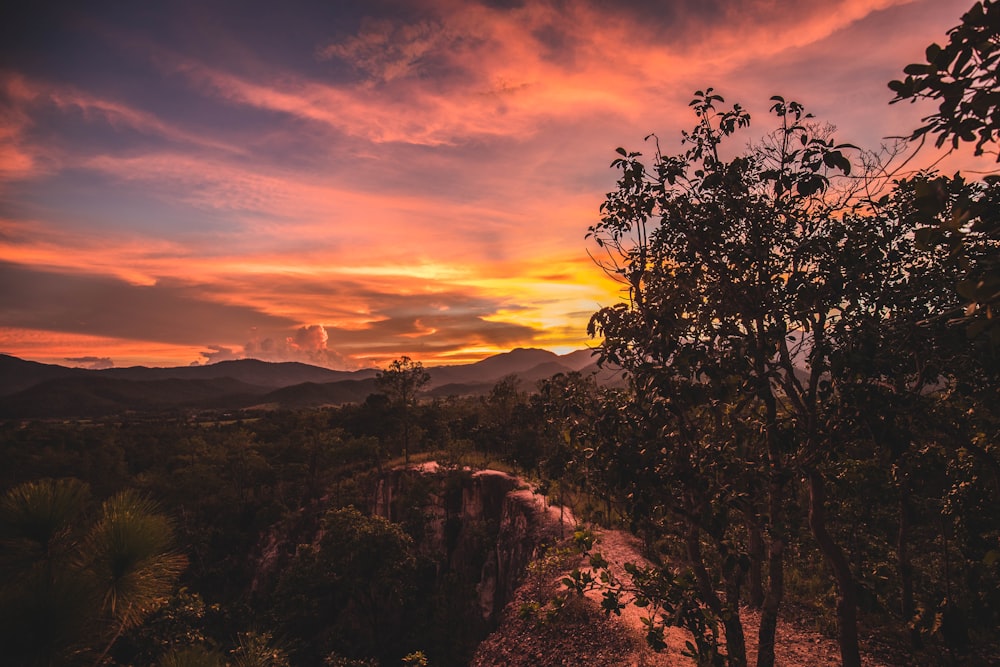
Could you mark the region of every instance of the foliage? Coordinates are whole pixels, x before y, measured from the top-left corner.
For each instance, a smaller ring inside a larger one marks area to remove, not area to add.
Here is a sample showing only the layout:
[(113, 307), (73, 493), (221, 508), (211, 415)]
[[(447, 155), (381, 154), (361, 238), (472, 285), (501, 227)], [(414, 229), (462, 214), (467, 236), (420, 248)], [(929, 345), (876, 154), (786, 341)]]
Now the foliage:
[[(1000, 79), (997, 64), (1000, 59), (1000, 3), (987, 0), (977, 3), (963, 16), (961, 24), (949, 30), (949, 42), (943, 47), (933, 43), (926, 48), (926, 63), (908, 64), (904, 70), (907, 78), (890, 82), (889, 87), (897, 94), (892, 101), (931, 99), (939, 103), (937, 112), (926, 117), (910, 138), (915, 141), (929, 134), (936, 134), (938, 147), (949, 141), (954, 149), (962, 142), (975, 142), (975, 153), (994, 152), (1000, 162), (996, 144), (1000, 136)], [(943, 244), (950, 248), (958, 261), (973, 264), (966, 269), (956, 287), (968, 305), (965, 315), (971, 337), (988, 330), (995, 346), (1000, 342), (1000, 328), (997, 324), (997, 309), (1000, 302), (1000, 221), (991, 191), (995, 191), (1000, 182), (996, 176), (987, 177), (985, 187), (970, 198), (964, 179), (958, 173), (952, 178), (939, 177), (926, 180), (918, 195), (916, 213), (926, 228), (921, 231), (920, 240), (924, 246)], [(984, 239), (991, 240), (992, 248), (988, 256), (970, 260), (968, 246)]]
[(160, 667), (223, 667), (225, 663), (224, 656), (217, 652), (201, 646), (189, 646), (184, 648), (174, 649), (163, 656), (156, 664)]
[(326, 657), (323, 663), (324, 667), (379, 667), (378, 661), (371, 659), (353, 659), (344, 657), (334, 653)]
[(421, 362), (413, 362), (407, 355), (392, 361), (387, 369), (378, 373), (375, 380), (376, 387), (389, 398), (392, 404), (400, 411), (402, 423), (402, 451), (407, 463), (409, 462), (411, 429), (410, 414), (417, 402), (419, 393), (430, 381), (430, 375), (423, 367)]
[(949, 42), (943, 47), (935, 43), (926, 48), (926, 62), (907, 65), (904, 69), (906, 79), (891, 81), (889, 87), (897, 94), (892, 103), (905, 100), (930, 99), (939, 102), (938, 111), (923, 119), (924, 124), (912, 132), (912, 138), (917, 139), (929, 133), (937, 135), (936, 144), (941, 147), (948, 140), (956, 149), (960, 142), (975, 142), (976, 155), (981, 154), (1000, 137), (1000, 99), (997, 94), (1000, 83), (997, 64), (1000, 59), (1000, 3), (990, 0), (976, 3), (961, 19), (961, 24), (949, 30)]
[(423, 667), (427, 667), (429, 663), (423, 652), (419, 651), (415, 651), (403, 657), (402, 664), (406, 666)]
[(430, 380), (430, 376), (420, 361), (414, 362), (406, 355), (390, 363), (387, 369), (376, 374), (376, 386), (393, 401), (405, 406), (411, 407), (415, 404), (418, 394)]
[[(620, 415), (635, 434), (631, 461), (640, 468), (632, 512), (676, 537), (703, 603), (726, 624), (729, 664), (746, 664), (738, 613), (741, 582), (764, 558), (750, 543), (766, 539), (771, 574), (765, 599), (759, 651), (764, 665), (773, 659), (773, 628), (783, 592), (780, 574), (789, 527), (786, 519), (792, 504), (791, 481), (816, 465), (826, 451), (824, 406), (833, 396), (821, 378), (830, 371), (831, 331), (865, 290), (864, 273), (849, 273), (839, 260), (851, 232), (841, 213), (853, 193), (848, 144), (835, 144), (798, 103), (772, 98), (779, 127), (761, 146), (727, 161), (721, 158), (720, 145), (751, 118), (739, 105), (720, 111), (721, 97), (709, 89), (691, 101), (699, 124), (683, 137), (688, 150), (673, 157), (656, 152), (649, 168), (638, 153), (621, 150), (612, 166), (620, 171), (617, 190), (608, 194), (601, 221), (589, 233), (609, 254), (605, 269), (621, 279), (628, 292), (628, 301), (601, 310), (591, 319), (590, 334), (603, 336), (602, 361), (619, 365), (631, 374), (636, 392), (632, 402)], [(667, 495), (653, 490), (666, 485)]]
[[(124, 628), (108, 654), (117, 664), (154, 664), (170, 650), (197, 644), (223, 651), (248, 628), (285, 634), (283, 623), (266, 615), (277, 606), (273, 597), (280, 575), (292, 564), (296, 544), (314, 544), (324, 512), (350, 505), (368, 507), (390, 450), (384, 441), (395, 410), (387, 401), (371, 401), (366, 405), (294, 412), (242, 413), (219, 419), (207, 414), (194, 421), (166, 416), (102, 422), (0, 423), (0, 457), (16, 463), (0, 471), (0, 483), (7, 491), (52, 472), (78, 471), (92, 491), (64, 505), (77, 512), (69, 522), (57, 521), (51, 552), (68, 563), (101, 509), (89, 496), (108, 497), (130, 485), (171, 513), (177, 546), (191, 559), (180, 583), (185, 587), (136, 627)], [(479, 571), (459, 574), (421, 557), (401, 603), (384, 620), (395, 629), (392, 641), (382, 642), (369, 655), (383, 651), (397, 661), (407, 652), (422, 647), (435, 665), (462, 664), (488, 629), (483, 621), (469, 618)], [(67, 640), (52, 639), (66, 648), (77, 637), (93, 630), (80, 610), (93, 602), (93, 590), (75, 578), (58, 578), (50, 596), (24, 597), (22, 587), (3, 588), (11, 635), (29, 643), (36, 627), (64, 627)], [(485, 409), (478, 398), (424, 402), (412, 407), (413, 422), (443, 443), (459, 440), (476, 449), (468, 458), (496, 460), (476, 431)], [(370, 621), (357, 625), (319, 616), (305, 621), (333, 645), (343, 632), (347, 642), (370, 646)], [(0, 553), (0, 566), (8, 569), (35, 562), (45, 548), (30, 541), (6, 542)], [(393, 511), (405, 511), (409, 530), (420, 536), (426, 520), (420, 502), (430, 502), (429, 494), (415, 492), (396, 497)], [(303, 581), (302, 592), (308, 608), (315, 593)], [(495, 527), (476, 528), (485, 542)], [(110, 461), (129, 462), (120, 475)], [(518, 396), (518, 411), (527, 406), (527, 396)]]
[(318, 659), (334, 650), (349, 655), (387, 657), (396, 648), (388, 637), (401, 635), (402, 611), (416, 582), (417, 563), (411, 538), (398, 526), (380, 517), (365, 516), (352, 507), (327, 511), (322, 520), (322, 537), (316, 545), (301, 545), (293, 561), (282, 575), (275, 594), (275, 619), (286, 636), (297, 643), (294, 652), (304, 658)]
[(165, 603), (187, 561), (172, 550), (173, 532), (170, 521), (158, 512), (155, 503), (128, 489), (105, 501), (90, 524), (77, 518), (87, 512), (88, 487), (77, 480), (44, 480), (23, 483), (7, 491), (0, 505), (0, 526), (6, 554), (0, 584), (0, 609), (5, 623), (0, 624), (6, 655), (19, 664), (53, 664), (90, 652), (97, 658), (94, 664), (101, 664), (123, 631), (139, 625), (149, 614)]
[(270, 633), (247, 632), (239, 634), (238, 645), (232, 652), (234, 667), (287, 667), (291, 664), (285, 651), (276, 645)]
[(182, 586), (167, 602), (148, 617), (142, 625), (125, 632), (114, 648), (114, 661), (120, 664), (152, 664), (163, 656), (177, 653), (184, 654), (184, 649), (191, 648), (193, 655), (198, 655), (199, 651), (214, 654), (221, 662), (222, 656), (210, 650), (215, 644), (208, 636), (207, 631), (213, 617), (217, 617), (221, 610), (219, 605), (207, 605), (199, 594)]

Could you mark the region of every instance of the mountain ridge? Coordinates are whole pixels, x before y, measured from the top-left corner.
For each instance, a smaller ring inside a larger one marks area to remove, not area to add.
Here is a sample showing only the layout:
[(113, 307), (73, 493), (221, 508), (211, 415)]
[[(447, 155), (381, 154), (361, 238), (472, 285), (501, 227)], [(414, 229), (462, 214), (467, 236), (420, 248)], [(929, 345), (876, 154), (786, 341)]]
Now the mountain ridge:
[[(39, 363), (0, 353), (0, 418), (56, 418), (108, 416), (121, 413), (176, 409), (245, 409), (255, 407), (303, 408), (363, 401), (375, 388), (376, 369), (340, 371), (297, 362), (268, 362), (254, 359), (232, 360), (199, 366), (86, 369)], [(535, 348), (518, 348), (471, 364), (425, 367), (432, 377), (427, 389), (428, 396), (461, 395), (481, 395), (503, 377), (515, 375), (524, 383), (533, 383), (561, 372), (597, 372), (589, 350), (581, 350), (563, 355)]]

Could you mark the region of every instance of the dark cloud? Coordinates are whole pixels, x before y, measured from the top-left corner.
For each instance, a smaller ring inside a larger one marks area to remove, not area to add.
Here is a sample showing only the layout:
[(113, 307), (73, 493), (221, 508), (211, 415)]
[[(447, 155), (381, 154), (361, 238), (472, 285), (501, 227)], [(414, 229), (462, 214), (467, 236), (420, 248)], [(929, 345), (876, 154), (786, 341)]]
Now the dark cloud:
[[(216, 345), (208, 345), (209, 351), (203, 351), (200, 353), (204, 360), (204, 363), (215, 363), (223, 361), (228, 361), (243, 358), (243, 355), (227, 347)], [(199, 365), (200, 361), (194, 361), (191, 365)]]
[[(298, 361), (335, 368), (347, 369), (370, 365), (371, 358), (389, 358), (404, 354), (433, 354), (480, 346), (496, 348), (527, 344), (543, 333), (523, 324), (491, 320), (498, 311), (516, 312), (519, 308), (498, 298), (490, 298), (453, 291), (404, 294), (374, 289), (362, 282), (341, 281), (334, 287), (327, 283), (307, 281), (285, 283), (276, 278), (278, 288), (301, 293), (303, 287), (312, 287), (317, 294), (328, 293), (331, 301), (336, 302), (339, 294), (348, 294), (368, 305), (368, 324), (348, 327), (317, 324), (279, 331), (261, 331), (245, 344), (238, 356), (274, 361)], [(201, 353), (207, 360), (216, 361), (223, 359), (213, 351)], [(343, 316), (358, 317), (347, 308), (338, 310)], [(231, 350), (225, 350), (222, 354), (237, 354)]]
[(568, 69), (573, 67), (575, 59), (574, 54), (575, 49), (574, 36), (565, 26), (561, 26), (554, 23), (549, 23), (533, 30), (532, 34), (542, 49), (542, 54), (547, 60), (560, 64)]
[(147, 286), (131, 284), (111, 277), (89, 274), (61, 273), (5, 262), (0, 262), (0, 326), (63, 332), (178, 344), (205, 345), (230, 338), (234, 331), (289, 329), (297, 324), (293, 320), (265, 313), (250, 307), (213, 302), (204, 286), (165, 282)]
[[(540, 333), (525, 324), (491, 321), (496, 312), (514, 308), (500, 299), (481, 297), (458, 292), (401, 294), (373, 289), (364, 283), (318, 284), (334, 301), (338, 294), (348, 294), (369, 304), (370, 324), (352, 328), (316, 324), (302, 326), (287, 318), (272, 315), (247, 307), (214, 302), (204, 286), (165, 281), (149, 286), (135, 285), (107, 276), (49, 271), (0, 261), (0, 282), (7, 288), (0, 292), (0, 326), (202, 346), (201, 362), (210, 363), (248, 357), (271, 361), (298, 361), (335, 368), (352, 368), (362, 365), (365, 357), (452, 351), (474, 346), (505, 347), (529, 341)], [(95, 367), (109, 367), (112, 360), (95, 357), (77, 357), (69, 361)], [(251, 331), (243, 347), (222, 344)]]
[(94, 370), (99, 370), (111, 368), (115, 366), (114, 361), (108, 357), (82, 356), (84, 357), (68, 357), (64, 359), (76, 366)]
[(458, 293), (411, 294), (407, 295), (378, 293), (366, 295), (368, 302), (374, 304), (371, 324), (359, 329), (343, 329), (327, 328), (329, 337), (341, 350), (355, 352), (368, 351), (374, 354), (395, 354), (408, 350), (418, 353), (442, 352), (477, 346), (500, 347), (526, 343), (541, 333), (529, 326), (517, 323), (493, 321), (489, 318), (501, 309), (510, 310), (500, 300), (484, 298)]

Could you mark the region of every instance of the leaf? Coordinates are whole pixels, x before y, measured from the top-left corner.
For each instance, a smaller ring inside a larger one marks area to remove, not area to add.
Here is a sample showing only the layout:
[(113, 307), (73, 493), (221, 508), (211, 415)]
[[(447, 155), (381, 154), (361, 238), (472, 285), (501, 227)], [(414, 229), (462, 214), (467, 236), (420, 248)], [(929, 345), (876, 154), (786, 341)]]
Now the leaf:
[(977, 319), (968, 326), (966, 331), (968, 339), (975, 339), (986, 331), (990, 326), (990, 321), (986, 319)]
[(914, 233), (915, 242), (917, 247), (922, 250), (930, 250), (938, 244), (942, 236), (940, 230), (935, 227), (923, 227), (916, 230)]
[(979, 285), (978, 281), (972, 280), (963, 280), (957, 284), (956, 289), (960, 296), (970, 301), (976, 301), (978, 290)]

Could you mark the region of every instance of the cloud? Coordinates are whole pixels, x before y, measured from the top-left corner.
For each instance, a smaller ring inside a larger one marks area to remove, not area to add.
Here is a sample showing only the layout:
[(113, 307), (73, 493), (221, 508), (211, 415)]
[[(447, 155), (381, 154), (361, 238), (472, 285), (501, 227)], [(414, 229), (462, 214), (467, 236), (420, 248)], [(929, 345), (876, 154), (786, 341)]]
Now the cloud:
[(475, 349), (499, 352), (521, 345), (530, 345), (540, 332), (532, 326), (509, 319), (495, 319), (500, 311), (517, 309), (507, 298), (485, 295), (476, 295), (474, 290), (464, 292), (455, 290), (432, 292), (415, 290), (407, 294), (380, 292), (370, 290), (361, 292), (362, 298), (369, 306), (368, 321), (359, 326), (326, 327), (327, 334), (338, 350), (364, 363), (384, 362), (404, 354), (410, 354), (419, 358), (432, 360), (463, 349)]
[[(65, 83), (54, 83), (7, 70), (0, 70), (0, 149), (0, 173), (7, 171), (10, 175), (21, 178), (34, 177), (73, 165), (74, 156), (62, 142), (53, 142), (51, 120), (48, 124), (41, 119), (59, 117), (63, 123), (80, 122), (92, 133), (96, 127), (105, 127), (117, 133), (132, 131), (180, 145), (237, 154), (243, 152), (238, 147), (180, 127), (165, 121), (155, 114), (141, 109), (130, 103), (108, 98)], [(69, 138), (68, 133), (59, 138), (64, 142)]]
[(358, 33), (341, 42), (333, 42), (317, 50), (317, 57), (323, 60), (339, 58), (347, 62), (375, 83), (387, 83), (400, 78), (432, 76), (434, 64), (445, 64), (454, 59), (455, 54), (464, 51), (462, 36), (453, 33), (438, 21), (421, 21), (411, 24), (402, 24), (386, 19), (365, 18)]
[(133, 285), (107, 276), (54, 272), (0, 261), (0, 283), (6, 286), (0, 293), (0, 326), (6, 327), (44, 330), (178, 344), (205, 345), (219, 340), (232, 331), (249, 331), (256, 327), (283, 328), (296, 324), (293, 320), (269, 314), (248, 306), (232, 305), (213, 300), (204, 286), (167, 281), (149, 285)]
[(105, 357), (83, 356), (85, 357), (68, 357), (64, 359), (76, 366), (86, 368), (92, 370), (97, 370), (113, 368), (115, 366), (114, 362), (111, 358)]
[[(207, 345), (209, 351), (202, 351), (200, 354), (206, 364), (217, 363), (223, 361), (239, 360), (244, 356), (227, 347), (216, 345)], [(199, 365), (201, 361), (194, 361), (191, 365)]]
[[(42, 332), (21, 350), (43, 350), (45, 334), (64, 342), (57, 358), (88, 356), (136, 359), (139, 341), (155, 341), (158, 356), (210, 362), (250, 355), (344, 367), (409, 354), (429, 360), (488, 354), (512, 345), (582, 345), (588, 314), (618, 298), (586, 256), (585, 232), (616, 175), (607, 166), (617, 145), (649, 152), (641, 137), (656, 130), (666, 153), (679, 150), (679, 129), (691, 126), (690, 91), (709, 85), (758, 112), (771, 94), (782, 93), (841, 126), (843, 138), (860, 144), (920, 115), (909, 104), (888, 108), (884, 82), (921, 53), (907, 50), (939, 38), (965, 8), (956, 0), (805, 0), (793, 4), (762, 0), (542, 0), (470, 2), (423, 0), (418, 3), (304, 3), (292, 21), (276, 10), (266, 21), (198, 21), (193, 33), (185, 11), (134, 9), (166, 21), (129, 21), (130, 14), (93, 9), (95, 30), (82, 32), (51, 56), (73, 67), (0, 72), (0, 340), (23, 341), (25, 331)], [(752, 140), (769, 126), (756, 114), (753, 129), (739, 140)], [(218, 9), (196, 9), (206, 19)]]
[(267, 337), (255, 337), (244, 345), (243, 352), (246, 357), (270, 361), (298, 361), (338, 369), (349, 369), (358, 367), (356, 362), (327, 347), (328, 335), (326, 328), (322, 325), (315, 324), (298, 328), (290, 335), (283, 338)]

